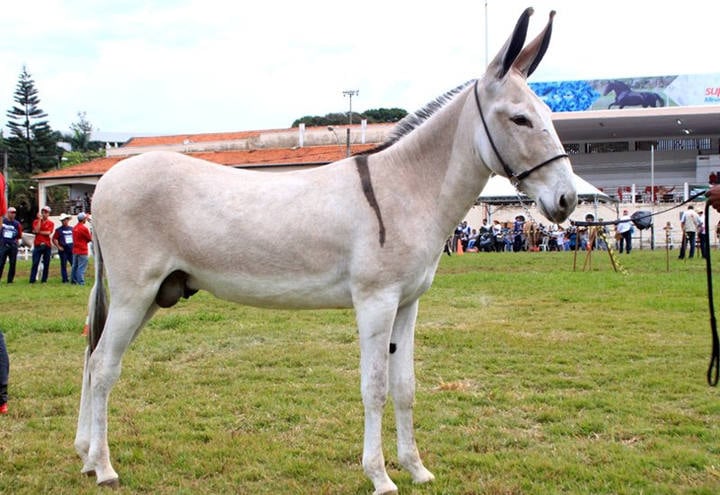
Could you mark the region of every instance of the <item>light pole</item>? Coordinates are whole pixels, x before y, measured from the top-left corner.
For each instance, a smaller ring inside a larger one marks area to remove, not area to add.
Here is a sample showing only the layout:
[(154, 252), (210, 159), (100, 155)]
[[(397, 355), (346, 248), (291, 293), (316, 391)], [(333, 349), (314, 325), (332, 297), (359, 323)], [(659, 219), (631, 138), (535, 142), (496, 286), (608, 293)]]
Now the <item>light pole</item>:
[(488, 55), (488, 1), (486, 0), (484, 4), (485, 10), (485, 63), (486, 70), (489, 62)]
[(348, 126), (346, 133), (346, 139), (347, 147), (346, 156), (351, 156), (350, 133), (350, 127), (352, 124), (352, 97), (359, 95), (359, 90), (344, 90), (342, 95), (350, 97), (349, 98)]

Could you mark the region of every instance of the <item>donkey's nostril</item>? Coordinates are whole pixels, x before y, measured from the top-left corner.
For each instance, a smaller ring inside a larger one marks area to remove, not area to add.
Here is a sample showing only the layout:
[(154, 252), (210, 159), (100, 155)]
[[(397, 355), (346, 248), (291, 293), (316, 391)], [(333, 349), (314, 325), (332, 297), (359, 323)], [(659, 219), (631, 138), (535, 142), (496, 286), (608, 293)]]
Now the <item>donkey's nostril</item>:
[(559, 205), (562, 209), (566, 209), (568, 206), (568, 204), (565, 195), (561, 195), (559, 199)]

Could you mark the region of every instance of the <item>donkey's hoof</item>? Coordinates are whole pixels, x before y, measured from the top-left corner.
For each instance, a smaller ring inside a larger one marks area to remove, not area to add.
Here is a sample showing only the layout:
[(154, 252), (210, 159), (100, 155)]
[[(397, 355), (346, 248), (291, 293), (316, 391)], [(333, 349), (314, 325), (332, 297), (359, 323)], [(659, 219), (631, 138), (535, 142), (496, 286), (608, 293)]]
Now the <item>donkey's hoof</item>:
[(105, 488), (116, 489), (118, 489), (120, 485), (119, 478), (113, 478), (106, 480), (99, 482), (98, 481), (98, 486)]
[(431, 482), (435, 480), (435, 476), (429, 471), (423, 467), (419, 472), (413, 475), (413, 482), (416, 484), (422, 484)]
[(376, 488), (372, 495), (397, 495), (398, 491), (397, 486), (391, 482), (386, 485)]

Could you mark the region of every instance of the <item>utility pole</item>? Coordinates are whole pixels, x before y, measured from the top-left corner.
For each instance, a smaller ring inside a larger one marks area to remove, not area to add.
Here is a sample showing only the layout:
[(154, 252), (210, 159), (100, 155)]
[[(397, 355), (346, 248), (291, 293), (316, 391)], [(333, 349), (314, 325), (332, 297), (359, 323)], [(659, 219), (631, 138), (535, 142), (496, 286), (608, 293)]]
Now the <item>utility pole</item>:
[(346, 142), (347, 146), (346, 150), (346, 156), (351, 156), (350, 133), (350, 127), (352, 124), (352, 97), (359, 95), (359, 90), (344, 90), (342, 95), (350, 97), (349, 98), (348, 126), (346, 133)]

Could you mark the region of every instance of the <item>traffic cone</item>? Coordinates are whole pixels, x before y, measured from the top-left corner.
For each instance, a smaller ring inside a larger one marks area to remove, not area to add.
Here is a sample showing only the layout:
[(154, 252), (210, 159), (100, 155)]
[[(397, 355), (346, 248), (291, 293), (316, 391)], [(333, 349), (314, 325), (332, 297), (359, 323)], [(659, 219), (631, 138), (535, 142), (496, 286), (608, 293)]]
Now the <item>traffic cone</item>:
[(463, 255), (464, 253), (462, 245), (462, 242), (459, 238), (457, 241), (457, 247), (456, 254), (459, 255)]

